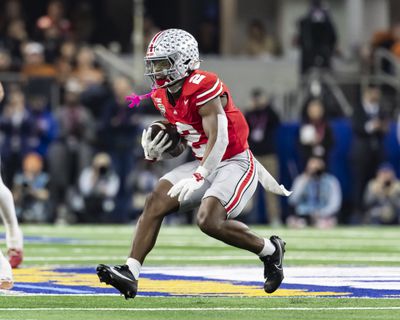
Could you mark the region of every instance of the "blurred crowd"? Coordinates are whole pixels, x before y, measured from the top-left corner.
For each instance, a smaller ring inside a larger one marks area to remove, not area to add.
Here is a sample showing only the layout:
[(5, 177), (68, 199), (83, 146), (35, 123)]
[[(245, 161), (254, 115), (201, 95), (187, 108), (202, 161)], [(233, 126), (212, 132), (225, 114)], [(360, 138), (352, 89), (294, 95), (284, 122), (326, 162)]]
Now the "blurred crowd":
[[(308, 12), (299, 18), (297, 26), (297, 35), (294, 42), (299, 49), (299, 71), (302, 80), (299, 89), (301, 93), (300, 122), (294, 126), (295, 134), (289, 138), (297, 137), (297, 141), (289, 144), (285, 141), (289, 136), (280, 130), (283, 126), (274, 107), (273, 93), (268, 94), (261, 88), (255, 89), (251, 94), (250, 108), (246, 115), (250, 128), (250, 147), (255, 155), (274, 176), (279, 177), (279, 166), (289, 167), (293, 193), (288, 200), (287, 206), (269, 193), (257, 192), (261, 200), (256, 200), (255, 210), (260, 218), (260, 211), (267, 215), (260, 220), (277, 226), (284, 221), (289, 227), (300, 228), (307, 226), (315, 226), (321, 228), (330, 228), (340, 223), (360, 224), (364, 223), (379, 224), (400, 224), (400, 202), (398, 198), (400, 189), (400, 181), (397, 175), (400, 170), (399, 158), (390, 159), (388, 152), (388, 147), (395, 154), (399, 154), (400, 146), (400, 134), (393, 134), (399, 107), (394, 88), (378, 82), (374, 78), (374, 53), (381, 48), (386, 48), (393, 56), (394, 60), (385, 60), (381, 67), (390, 75), (395, 69), (396, 59), (400, 58), (398, 47), (400, 43), (400, 23), (395, 24), (390, 30), (383, 32), (376, 32), (368, 45), (360, 47), (356, 55), (361, 63), (361, 71), (369, 75), (371, 80), (361, 85), (355, 98), (350, 102), (351, 112), (344, 108), (340, 100), (341, 88), (335, 84), (333, 60), (340, 52), (337, 45), (338, 36), (333, 19), (323, 1), (311, 0)], [(278, 157), (291, 152), (299, 155), (297, 160), (286, 164)], [(349, 130), (340, 135), (335, 134), (333, 125), (337, 121), (344, 123), (340, 130)], [(280, 143), (296, 150), (278, 150)], [(334, 141), (339, 137), (348, 140), (347, 146), (343, 149), (344, 141)], [(334, 157), (333, 152), (342, 152), (343, 158)], [(342, 167), (332, 163), (332, 159), (343, 162)], [(350, 187), (343, 191), (343, 177)], [(400, 132), (400, 121), (397, 120), (397, 131)], [(290, 130), (294, 127), (286, 126), (284, 130)], [(340, 172), (347, 167), (346, 173)]]
[[(125, 98), (132, 90), (132, 82), (124, 77), (110, 77), (98, 62), (92, 46), (93, 24), (79, 5), (76, 14), (66, 16), (62, 0), (50, 0), (45, 13), (37, 19), (33, 28), (27, 28), (20, 0), (6, 0), (0, 21), (0, 79), (5, 87), (6, 99), (1, 105), (0, 128), (0, 143), (2, 178), (14, 193), (19, 220), (24, 222), (76, 223), (83, 222), (123, 222), (135, 219), (143, 206), (146, 194), (153, 188), (162, 172), (168, 169), (168, 163), (163, 166), (149, 164), (144, 161), (139, 140), (144, 124), (142, 109), (127, 109)], [(287, 203), (270, 193), (258, 192), (244, 219), (275, 225), (285, 223), (294, 228), (312, 225), (326, 229), (337, 224), (339, 215), (344, 212), (348, 217), (341, 222), (357, 223), (397, 224), (400, 220), (400, 180), (395, 176), (398, 169), (388, 162), (384, 153), (384, 140), (394, 116), (393, 112), (384, 108), (382, 89), (376, 82), (365, 85), (353, 107), (354, 112), (350, 119), (353, 135), (350, 159), (342, 159), (351, 165), (352, 193), (349, 206), (346, 202), (339, 180), (329, 169), (330, 156), (336, 142), (331, 125), (331, 120), (344, 116), (344, 112), (333, 101), (329, 86), (319, 79), (307, 83), (294, 147), (299, 156), (296, 168), (292, 170), (293, 194)], [(312, 1), (309, 11), (299, 20), (296, 44), (300, 50), (300, 72), (306, 78), (311, 72), (328, 73), (332, 70), (332, 58), (337, 52), (337, 35), (332, 17), (319, 1)], [(283, 124), (274, 105), (273, 94), (256, 87), (250, 94), (246, 115), (250, 128), (249, 140), (251, 149), (260, 162), (278, 179), (281, 171), (278, 154), (279, 134)], [(278, 56), (282, 50), (275, 36), (269, 33), (261, 21), (253, 20), (249, 22), (243, 53), (252, 56)], [(398, 26), (385, 36), (377, 34), (368, 50), (363, 51), (365, 61), (376, 47), (384, 45), (399, 56)], [(214, 26), (206, 21), (201, 26), (199, 41), (201, 51), (205, 53), (218, 52)], [(144, 35), (147, 42), (160, 29), (150, 20), (146, 18)]]
[(109, 77), (96, 60), (86, 25), (77, 25), (64, 14), (63, 1), (49, 1), (46, 13), (37, 19), (34, 29), (29, 31), (25, 24), (23, 9), (19, 0), (8, 0), (4, 5), (0, 27), (0, 74), (4, 77), (3, 84), (7, 95), (1, 107), (0, 128), (0, 145), (3, 179), (14, 193), (19, 219), (24, 222), (89, 222), (126, 221), (132, 218), (132, 190), (134, 186), (130, 175), (142, 157), (137, 142), (137, 137), (142, 128), (139, 112), (126, 108), (125, 96), (131, 93), (133, 83), (125, 77)]

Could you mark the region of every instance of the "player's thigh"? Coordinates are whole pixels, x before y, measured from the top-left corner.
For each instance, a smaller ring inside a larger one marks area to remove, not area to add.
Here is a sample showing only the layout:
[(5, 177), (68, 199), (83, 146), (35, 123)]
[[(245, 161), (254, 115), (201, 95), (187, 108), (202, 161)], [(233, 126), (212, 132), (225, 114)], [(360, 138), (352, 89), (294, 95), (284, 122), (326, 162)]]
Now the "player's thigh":
[(176, 198), (172, 198), (166, 193), (171, 189), (172, 185), (169, 181), (165, 180), (160, 180), (155, 187), (153, 191), (147, 196), (143, 213), (145, 216), (162, 217), (166, 216), (168, 214), (177, 210), (179, 206), (179, 203)]
[[(178, 182), (183, 179), (191, 178), (193, 174), (199, 165), (199, 161), (193, 161), (181, 165), (171, 171), (162, 177), (161, 177), (160, 181), (168, 181), (171, 185), (171, 187)], [(195, 208), (199, 207), (202, 199), (206, 191), (210, 186), (210, 182), (206, 180), (203, 185), (200, 189), (194, 191), (188, 199), (179, 203), (179, 208), (178, 212), (183, 213), (191, 210)]]
[(258, 177), (256, 167), (253, 156), (249, 150), (248, 150), (232, 158), (227, 161), (223, 161), (218, 167), (215, 172), (213, 178), (210, 188), (205, 193), (203, 199), (209, 197), (213, 197), (217, 198), (225, 209), (227, 218), (234, 218), (240, 214), (256, 190), (258, 182)]

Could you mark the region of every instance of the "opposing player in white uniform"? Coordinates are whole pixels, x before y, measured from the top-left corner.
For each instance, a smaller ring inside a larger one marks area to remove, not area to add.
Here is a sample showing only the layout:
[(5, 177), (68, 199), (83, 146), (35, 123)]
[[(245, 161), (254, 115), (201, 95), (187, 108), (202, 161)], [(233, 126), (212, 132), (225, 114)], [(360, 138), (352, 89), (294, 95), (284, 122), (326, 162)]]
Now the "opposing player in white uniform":
[[(23, 237), (17, 221), (13, 199), (11, 192), (5, 185), (0, 175), (0, 214), (4, 224), (6, 232), (6, 243), (10, 262), (4, 256), (0, 249), (0, 289), (10, 289), (13, 285), (12, 267), (17, 267), (22, 262), (23, 246)], [(1, 82), (0, 84), (0, 103), (3, 99), (4, 95), (4, 91)]]
[[(179, 166), (161, 178), (154, 191), (148, 196), (144, 210), (138, 222), (130, 256), (125, 265), (109, 266), (100, 264), (96, 269), (100, 280), (115, 287), (128, 299), (136, 296), (140, 270), (145, 258), (155, 244), (163, 218), (171, 212), (198, 207), (197, 222), (200, 229), (208, 235), (235, 247), (247, 250), (258, 255), (264, 264), (264, 290), (268, 293), (274, 292), (280, 285), (283, 279), (282, 261), (286, 244), (277, 236), (264, 239), (254, 233), (244, 224), (234, 219), (242, 210), (254, 192), (258, 181), (271, 191), (285, 195), (289, 194), (285, 188), (279, 185), (255, 159), (248, 147), (248, 127), (244, 116), (234, 104), (228, 88), (215, 74), (199, 69), (200, 62), (197, 41), (188, 32), (178, 29), (167, 29), (156, 34), (149, 45), (145, 59), (147, 75), (152, 79), (155, 89), (151, 95), (154, 105), (167, 120), (176, 126), (178, 131), (198, 160)], [(145, 158), (151, 161), (162, 160), (166, 149), (170, 146), (171, 142), (163, 131), (152, 139), (150, 129), (143, 132), (142, 142)]]

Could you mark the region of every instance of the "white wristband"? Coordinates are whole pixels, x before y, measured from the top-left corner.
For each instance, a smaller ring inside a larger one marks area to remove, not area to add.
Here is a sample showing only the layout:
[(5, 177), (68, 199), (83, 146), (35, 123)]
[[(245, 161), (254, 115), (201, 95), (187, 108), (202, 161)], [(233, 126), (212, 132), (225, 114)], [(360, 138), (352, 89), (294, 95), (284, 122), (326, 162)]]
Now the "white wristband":
[(206, 167), (200, 166), (196, 169), (195, 173), (199, 173), (203, 178), (206, 178), (210, 173), (210, 171), (205, 168)]

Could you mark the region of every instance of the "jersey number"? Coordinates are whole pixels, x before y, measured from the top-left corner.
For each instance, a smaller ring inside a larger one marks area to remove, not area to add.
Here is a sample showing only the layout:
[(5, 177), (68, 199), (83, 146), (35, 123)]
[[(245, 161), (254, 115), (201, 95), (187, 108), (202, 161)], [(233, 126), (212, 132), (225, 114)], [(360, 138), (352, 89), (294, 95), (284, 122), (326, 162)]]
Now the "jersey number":
[(187, 142), (187, 144), (192, 150), (196, 157), (200, 158), (203, 157), (206, 145), (207, 144), (203, 144), (199, 145), (201, 134), (194, 128), (191, 125), (178, 122), (176, 122), (177, 129), (179, 133), (179, 134), (183, 136)]
[(193, 75), (189, 80), (189, 83), (193, 83), (199, 85), (202, 80), (206, 77), (205, 75), (197, 74)]

